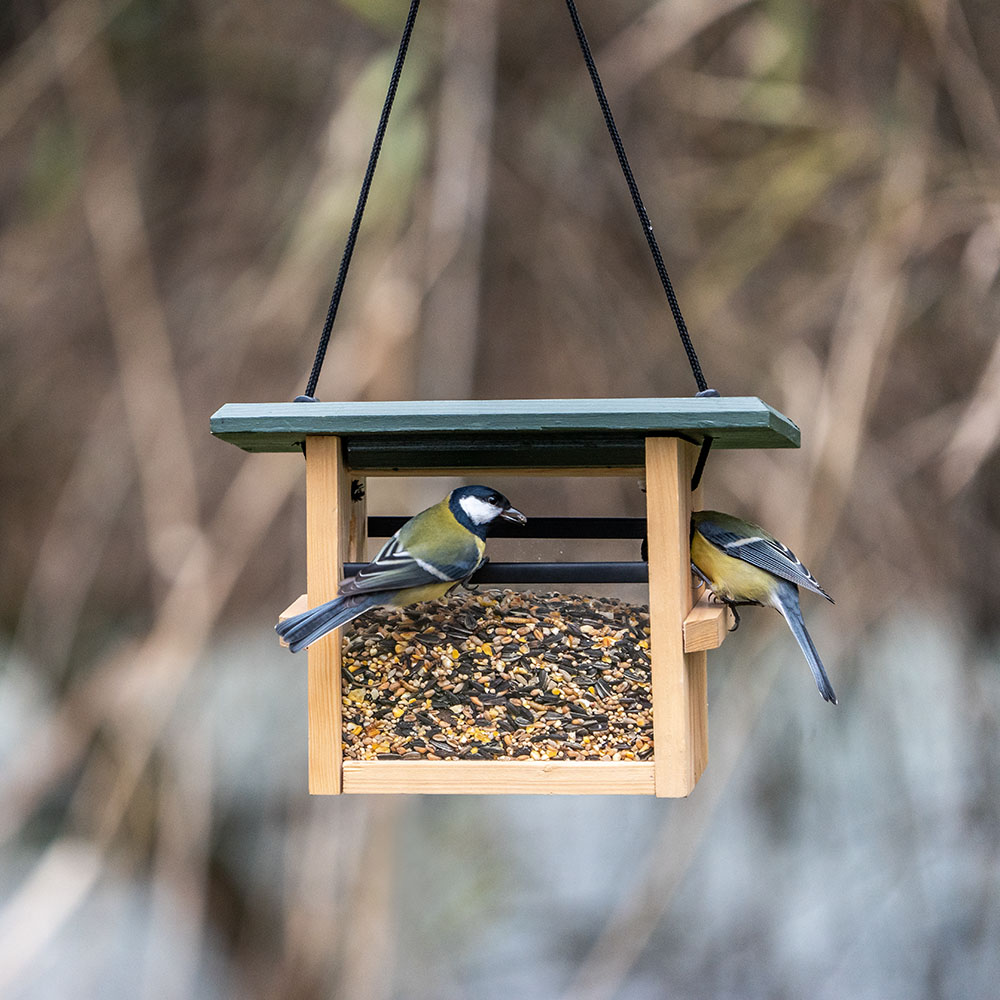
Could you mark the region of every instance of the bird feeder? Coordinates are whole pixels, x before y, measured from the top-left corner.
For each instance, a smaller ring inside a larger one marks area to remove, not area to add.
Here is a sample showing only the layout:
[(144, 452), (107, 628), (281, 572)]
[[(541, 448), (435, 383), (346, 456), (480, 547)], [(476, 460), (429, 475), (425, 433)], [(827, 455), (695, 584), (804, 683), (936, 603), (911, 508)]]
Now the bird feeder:
[(367, 518), (364, 498), (366, 477), (399, 475), (458, 476), (488, 481), (488, 475), (623, 475), (646, 480), (647, 518), (530, 518), (526, 529), (536, 537), (630, 537), (647, 539), (648, 563), (584, 564), (491, 564), (473, 576), (477, 582), (649, 581), (651, 756), (633, 760), (343, 759), (342, 641), (338, 630), (309, 646), (309, 788), (315, 794), (390, 792), (651, 794), (676, 797), (690, 794), (707, 763), (706, 649), (718, 647), (725, 635), (728, 611), (697, 601), (690, 565), (690, 517), (708, 448), (799, 447), (798, 427), (755, 397), (723, 398), (709, 388), (681, 312), (573, 0), (565, 4), (646, 241), (699, 391), (696, 398), (320, 403), (314, 395), (420, 2), (411, 0), (394, 67), (305, 395), (288, 404), (226, 404), (212, 418), (212, 433), (249, 451), (304, 451), (306, 460), (307, 592), (286, 614), (334, 599), (343, 575), (365, 559), (367, 539), (393, 533), (404, 519)]
[[(645, 479), (647, 515), (632, 536), (647, 537), (653, 752), (646, 760), (343, 760), (342, 632), (327, 635), (308, 649), (309, 790), (315, 794), (362, 793), (557, 793), (689, 795), (707, 764), (706, 650), (720, 645), (727, 628), (726, 609), (697, 600), (689, 556), (690, 513), (700, 505), (691, 483), (701, 446), (727, 449), (799, 447), (799, 430), (791, 421), (755, 397), (480, 401), (229, 403), (211, 417), (211, 433), (250, 452), (304, 451), (306, 468), (307, 603), (310, 607), (334, 598), (346, 564), (365, 561), (369, 525), (364, 498), (365, 479), (376, 476), (457, 476), (488, 481), (488, 473), (516, 475), (626, 476)], [(622, 519), (528, 518), (552, 537), (607, 537), (600, 525)], [(531, 578), (532, 564), (492, 564), (495, 579)], [(647, 565), (637, 561), (629, 574), (617, 579), (644, 579)]]

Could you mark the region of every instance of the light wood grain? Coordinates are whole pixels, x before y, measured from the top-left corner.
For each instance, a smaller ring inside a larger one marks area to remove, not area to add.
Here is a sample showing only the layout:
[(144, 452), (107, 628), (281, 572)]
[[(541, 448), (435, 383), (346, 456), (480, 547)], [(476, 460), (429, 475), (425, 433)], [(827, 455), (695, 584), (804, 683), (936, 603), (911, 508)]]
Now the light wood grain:
[[(350, 479), (343, 462), (340, 438), (333, 436), (309, 436), (306, 441), (306, 501), (308, 606), (313, 607), (335, 598), (347, 552), (347, 523), (350, 516)], [(340, 794), (342, 765), (341, 630), (336, 630), (313, 643), (308, 649), (309, 790), (313, 794)]]
[[(352, 470), (349, 485), (350, 504), (346, 527), (347, 549), (345, 562), (368, 562), (366, 553), (367, 547), (367, 487), (365, 478)], [(359, 499), (354, 499), (355, 487), (358, 488)]]
[(656, 796), (681, 797), (691, 793), (707, 762), (707, 706), (706, 653), (684, 653), (683, 623), (694, 603), (690, 565), (689, 541), (692, 494), (689, 486), (697, 451), (692, 445), (670, 437), (653, 437), (646, 440), (646, 466), (653, 717)]
[(481, 761), (384, 761), (345, 761), (343, 765), (343, 790), (347, 793), (505, 794), (654, 794), (654, 764), (650, 761)]
[(307, 594), (302, 594), (297, 598), (285, 609), (278, 615), (278, 621), (282, 622), (290, 618), (307, 610), (309, 606)]
[[(278, 615), (278, 623), (283, 622), (296, 615), (308, 610), (308, 595), (302, 594)], [(279, 636), (279, 643), (286, 648), (289, 644), (284, 638)]]
[(703, 596), (694, 606), (683, 621), (684, 652), (689, 653), (719, 648), (724, 640), (730, 627), (731, 611), (723, 605), (710, 602), (707, 596)]

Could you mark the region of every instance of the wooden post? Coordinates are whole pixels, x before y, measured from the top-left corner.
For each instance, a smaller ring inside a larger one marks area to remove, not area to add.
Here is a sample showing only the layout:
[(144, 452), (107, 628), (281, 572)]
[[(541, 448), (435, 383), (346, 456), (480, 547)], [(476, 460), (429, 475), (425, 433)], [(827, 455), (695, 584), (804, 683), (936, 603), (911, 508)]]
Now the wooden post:
[[(306, 439), (307, 584), (309, 608), (335, 598), (348, 551), (351, 511), (351, 481), (343, 460), (340, 437), (327, 435), (309, 435)], [(311, 794), (339, 794), (342, 790), (342, 759), (341, 632), (339, 628), (308, 647), (309, 789)]]
[(691, 793), (707, 762), (707, 687), (705, 651), (684, 654), (683, 623), (695, 602), (690, 567), (690, 519), (693, 501), (690, 485), (697, 453), (695, 446), (674, 437), (646, 438), (646, 476), (654, 747), (656, 796), (682, 797)]

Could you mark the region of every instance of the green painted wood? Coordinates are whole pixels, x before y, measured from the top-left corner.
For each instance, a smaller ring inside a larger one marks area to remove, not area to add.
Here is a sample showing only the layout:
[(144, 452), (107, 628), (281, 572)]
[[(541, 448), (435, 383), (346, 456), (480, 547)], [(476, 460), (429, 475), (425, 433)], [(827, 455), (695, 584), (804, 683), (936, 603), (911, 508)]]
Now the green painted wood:
[(336, 434), (345, 438), (348, 465), (357, 472), (400, 469), (602, 468), (644, 465), (644, 437), (661, 434), (682, 436), (699, 444), (709, 434), (718, 448), (798, 448), (800, 433), (794, 422), (755, 397), (687, 398), (651, 399), (495, 400), (304, 403), (228, 403), (211, 417), (211, 433), (248, 451), (284, 452), (299, 450), (307, 434)]

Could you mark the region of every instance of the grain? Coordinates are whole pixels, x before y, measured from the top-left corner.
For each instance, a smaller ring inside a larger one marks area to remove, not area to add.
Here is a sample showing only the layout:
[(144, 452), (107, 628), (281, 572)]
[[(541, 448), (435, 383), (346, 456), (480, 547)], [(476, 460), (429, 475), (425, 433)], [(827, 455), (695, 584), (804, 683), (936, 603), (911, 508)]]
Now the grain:
[(652, 755), (648, 608), (612, 599), (507, 591), (459, 592), (446, 599), (401, 610), (375, 609), (353, 623), (343, 646), (343, 743), (345, 759), (640, 760)]

